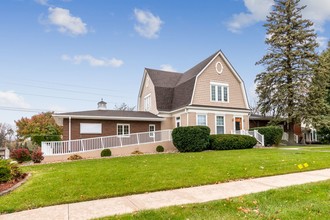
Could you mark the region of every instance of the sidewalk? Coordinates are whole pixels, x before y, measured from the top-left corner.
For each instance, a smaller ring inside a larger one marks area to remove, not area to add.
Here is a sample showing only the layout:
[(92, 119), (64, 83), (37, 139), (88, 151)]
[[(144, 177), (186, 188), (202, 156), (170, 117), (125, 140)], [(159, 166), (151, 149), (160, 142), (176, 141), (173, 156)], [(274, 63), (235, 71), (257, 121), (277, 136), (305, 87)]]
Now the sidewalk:
[(76, 219), (87, 219), (103, 217), (112, 215), (130, 213), (146, 209), (154, 209), (169, 206), (186, 204), (191, 203), (198, 203), (240, 196), (246, 194), (255, 193), (277, 188), (308, 183), (330, 179), (330, 169), (304, 172), (260, 178), (210, 185), (156, 192), (113, 198), (68, 204), (47, 207), (13, 213), (12, 214), (0, 215), (0, 219), (10, 220), (13, 219), (32, 219), (36, 220), (41, 219), (71, 220)]

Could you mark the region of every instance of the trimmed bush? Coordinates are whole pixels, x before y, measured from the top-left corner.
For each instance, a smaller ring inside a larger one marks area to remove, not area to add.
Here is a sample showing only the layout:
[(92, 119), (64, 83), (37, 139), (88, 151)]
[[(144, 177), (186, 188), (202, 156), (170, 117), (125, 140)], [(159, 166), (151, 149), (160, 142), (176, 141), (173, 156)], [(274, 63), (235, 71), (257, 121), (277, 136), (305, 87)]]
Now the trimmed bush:
[(1, 158), (0, 163), (0, 183), (11, 181), (11, 180), (21, 178), (23, 175), (18, 166), (17, 167), (17, 162), (10, 162), (10, 160), (2, 160)]
[(79, 160), (83, 159), (83, 157), (77, 154), (75, 154), (70, 156), (66, 159), (71, 160)]
[(110, 157), (112, 153), (110, 149), (103, 149), (101, 152), (101, 157)]
[(251, 130), (258, 130), (259, 133), (264, 135), (264, 142), (265, 146), (271, 146), (275, 145), (275, 146), (279, 145), (282, 139), (283, 134), (283, 130), (281, 127), (275, 126), (268, 126), (264, 127), (258, 127), (250, 129)]
[(208, 147), (212, 150), (226, 150), (241, 149), (245, 149), (252, 148), (257, 144), (257, 140), (253, 137), (245, 135), (224, 134), (223, 134), (219, 134), (215, 135), (210, 135), (210, 147)]
[(29, 161), (31, 160), (31, 156), (29, 150), (25, 148), (20, 148), (12, 150), (10, 154), (10, 158), (14, 159), (15, 160), (19, 163), (26, 162), (24, 161)]
[(159, 152), (164, 152), (164, 147), (162, 145), (158, 145), (156, 148), (156, 151)]
[(210, 128), (206, 126), (189, 126), (187, 127), (178, 127), (173, 130), (172, 134), (172, 138), (174, 146), (181, 152), (199, 152), (207, 149), (207, 148), (209, 144)]
[(34, 163), (39, 163), (44, 159), (43, 154), (43, 153), (40, 148), (38, 148), (34, 150), (31, 155), (31, 158)]

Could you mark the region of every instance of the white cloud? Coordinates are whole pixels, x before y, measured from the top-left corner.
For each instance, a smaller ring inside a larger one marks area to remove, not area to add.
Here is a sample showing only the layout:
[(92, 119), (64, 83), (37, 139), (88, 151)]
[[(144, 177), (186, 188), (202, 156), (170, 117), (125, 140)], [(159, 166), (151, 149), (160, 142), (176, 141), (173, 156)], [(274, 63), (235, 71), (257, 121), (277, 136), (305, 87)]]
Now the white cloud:
[(61, 59), (65, 61), (69, 61), (75, 64), (80, 64), (85, 61), (91, 66), (98, 67), (110, 66), (113, 67), (119, 67), (125, 63), (121, 60), (114, 58), (110, 59), (106, 58), (102, 58), (98, 59), (88, 54), (82, 55), (76, 55), (71, 57), (71, 56), (65, 54), (61, 56)]
[(136, 21), (137, 19), (138, 24), (135, 25), (134, 28), (140, 35), (146, 38), (153, 39), (158, 38), (161, 27), (163, 23), (163, 22), (160, 18), (160, 17), (153, 15), (151, 12), (138, 9), (134, 9), (134, 14)]
[(58, 27), (58, 31), (62, 33), (67, 33), (73, 35), (82, 35), (87, 33), (88, 31), (86, 27), (87, 25), (82, 21), (80, 17), (76, 17), (71, 15), (70, 11), (67, 9), (56, 7), (50, 7), (48, 10), (49, 13), (48, 18), (48, 22), (52, 25), (54, 25)]
[(3, 106), (12, 107), (29, 108), (30, 106), (24, 99), (23, 97), (18, 95), (13, 91), (0, 91), (0, 105)]
[(324, 30), (324, 26), (325, 22), (330, 21), (330, 1), (328, 0), (301, 0), (300, 4), (303, 5), (307, 5), (307, 7), (302, 12), (305, 18), (307, 18), (313, 21), (315, 25), (315, 29), (318, 31), (323, 32)]
[(317, 42), (319, 45), (319, 49), (320, 49), (322, 50), (327, 48), (328, 43), (328, 39), (327, 37), (319, 36), (318, 36), (316, 40), (317, 40)]
[(162, 64), (161, 66), (160, 64), (161, 70), (166, 71), (172, 72), (176, 72), (177, 70), (172, 67), (172, 65), (168, 64)]
[(273, 0), (244, 0), (244, 3), (249, 12), (245, 13), (234, 14), (231, 20), (227, 24), (227, 26), (230, 31), (235, 33), (240, 32), (241, 29), (249, 26), (252, 25), (257, 22), (266, 20), (266, 17), (269, 13), (271, 9), (273, 4)]
[(48, 5), (48, 0), (35, 0), (38, 4), (43, 5)]
[(67, 109), (65, 107), (57, 105), (51, 105), (46, 109), (51, 109), (49, 110), (53, 111), (57, 113), (60, 113), (67, 112)]

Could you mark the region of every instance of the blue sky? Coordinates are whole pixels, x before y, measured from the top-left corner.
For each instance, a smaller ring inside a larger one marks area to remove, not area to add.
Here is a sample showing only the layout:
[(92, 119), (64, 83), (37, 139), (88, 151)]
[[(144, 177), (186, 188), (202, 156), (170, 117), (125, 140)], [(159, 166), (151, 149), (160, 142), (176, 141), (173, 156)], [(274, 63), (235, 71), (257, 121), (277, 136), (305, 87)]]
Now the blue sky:
[[(64, 0), (2, 0), (0, 7), (0, 52), (0, 122), (14, 124), (14, 120), (31, 116), (39, 112), (49, 110), (60, 112), (96, 109), (96, 103), (102, 98), (107, 102), (109, 109), (124, 102), (131, 106), (136, 106), (138, 92), (145, 67), (183, 72), (215, 52), (221, 49), (245, 82), (247, 92), (251, 103), (256, 99), (253, 93), (255, 77), (263, 68), (254, 64), (265, 54), (267, 48), (264, 42), (266, 36), (263, 24), (274, 0), (209, 0), (205, 1), (149, 0), (96, 0), (92, 1)], [(330, 32), (330, 1), (320, 0), (302, 0), (301, 3), (308, 6), (304, 12), (304, 16), (313, 20), (319, 37), (320, 50), (324, 49)]]

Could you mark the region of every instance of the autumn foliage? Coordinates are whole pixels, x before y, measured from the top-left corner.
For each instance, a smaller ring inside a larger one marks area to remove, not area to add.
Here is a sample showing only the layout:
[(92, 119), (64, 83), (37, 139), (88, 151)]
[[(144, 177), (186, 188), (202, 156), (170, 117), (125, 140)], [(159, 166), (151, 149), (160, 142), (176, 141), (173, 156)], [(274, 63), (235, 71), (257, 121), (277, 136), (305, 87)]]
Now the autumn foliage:
[(45, 112), (47, 113), (42, 113), (35, 115), (30, 118), (21, 118), (20, 120), (16, 121), (15, 121), (17, 128), (17, 135), (20, 139), (24, 140), (28, 138), (30, 138), (33, 143), (39, 146), (41, 146), (41, 142), (44, 141), (56, 141), (61, 140), (62, 131), (62, 127), (58, 126), (55, 122), (54, 118), (52, 116), (52, 112)]

